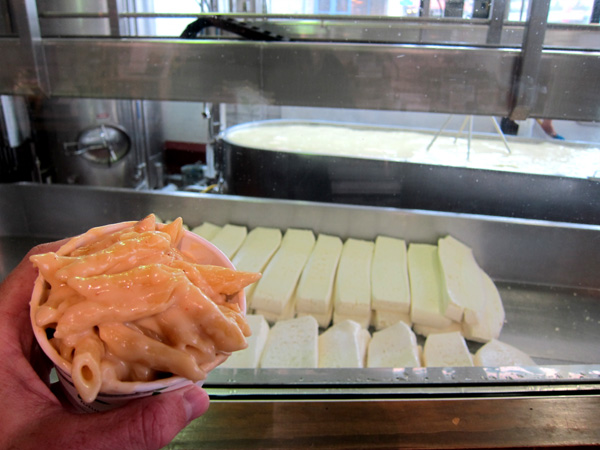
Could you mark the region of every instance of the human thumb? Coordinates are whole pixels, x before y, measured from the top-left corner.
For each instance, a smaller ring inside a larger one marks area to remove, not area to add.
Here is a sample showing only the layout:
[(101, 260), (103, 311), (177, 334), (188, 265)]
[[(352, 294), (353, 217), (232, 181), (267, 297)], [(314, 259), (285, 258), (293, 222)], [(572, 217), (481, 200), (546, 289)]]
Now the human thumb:
[(130, 449), (160, 449), (169, 443), (176, 435), (180, 431), (193, 420), (205, 413), (209, 405), (209, 398), (207, 392), (195, 385), (174, 391), (134, 401), (120, 408), (102, 413), (79, 415), (78, 419), (88, 423), (81, 428), (87, 429), (88, 440), (83, 447), (93, 449), (109, 448)]

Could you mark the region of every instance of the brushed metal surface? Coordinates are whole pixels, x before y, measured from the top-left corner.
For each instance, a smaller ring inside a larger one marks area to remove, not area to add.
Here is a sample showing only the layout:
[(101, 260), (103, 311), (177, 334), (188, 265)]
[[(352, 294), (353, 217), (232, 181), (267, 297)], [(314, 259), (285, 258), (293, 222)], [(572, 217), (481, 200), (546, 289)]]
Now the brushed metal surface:
[[(511, 95), (515, 69), (520, 54), (517, 50), (465, 47), (325, 43), (313, 44), (280, 42), (268, 43), (235, 41), (227, 42), (203, 41), (114, 41), (45, 39), (44, 43), (52, 95), (63, 96), (152, 99), (242, 103), (251, 102), (276, 105), (317, 106), (431, 112), (443, 112), (506, 116), (511, 110)], [(546, 50), (541, 57), (537, 102), (530, 108), (532, 117), (557, 117), (575, 120), (599, 120), (600, 90), (595, 89), (600, 60), (595, 52), (573, 54)], [(79, 67), (77, 72), (64, 71), (63, 67)]]
[[(12, 214), (0, 214), (0, 236), (21, 236), (62, 238), (80, 233), (94, 226), (125, 220), (134, 220), (152, 212), (156, 213), (165, 220), (182, 217), (185, 223), (192, 227), (208, 221), (218, 224), (241, 224), (251, 228), (259, 226), (272, 226), (284, 230), (290, 227), (310, 228), (317, 233), (330, 233), (345, 238), (373, 239), (380, 234), (403, 238), (410, 242), (435, 243), (440, 236), (451, 234), (471, 247), (479, 263), (496, 281), (596, 289), (600, 288), (598, 275), (600, 247), (600, 226), (406, 209), (332, 204), (313, 202), (177, 192), (169, 193), (123, 189), (22, 183), (0, 185), (0, 205)], [(11, 223), (14, 215), (19, 224), (19, 233)]]

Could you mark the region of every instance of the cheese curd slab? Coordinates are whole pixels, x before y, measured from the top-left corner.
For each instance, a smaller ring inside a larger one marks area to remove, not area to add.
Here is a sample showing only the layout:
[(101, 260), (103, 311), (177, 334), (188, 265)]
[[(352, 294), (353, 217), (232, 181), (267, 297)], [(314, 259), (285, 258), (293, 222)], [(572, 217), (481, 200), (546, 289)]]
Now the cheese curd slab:
[(465, 341), (464, 337), (458, 332), (431, 334), (426, 339), (423, 351), (424, 366), (428, 367), (469, 367), (473, 366), (473, 360)]
[(296, 311), (306, 313), (325, 314), (329, 315), (332, 310), (333, 294), (333, 289), (337, 268), (343, 245), (342, 241), (339, 237), (321, 234), (317, 238), (315, 245), (300, 278), (295, 295), (296, 307)]
[(407, 313), (395, 311), (377, 310), (373, 310), (371, 320), (371, 324), (376, 330), (380, 330), (388, 327), (400, 321), (405, 323), (410, 326), (412, 325), (410, 315)]
[(211, 239), (211, 243), (221, 250), (230, 260), (232, 259), (242, 244), (247, 235), (247, 228), (244, 226), (240, 226), (231, 224), (227, 224)]
[(308, 313), (300, 311), (296, 311), (296, 317), (302, 317), (308, 315), (313, 316), (317, 321), (320, 328), (325, 329), (329, 327), (332, 321), (333, 317), (333, 304), (331, 304), (329, 312), (323, 313)]
[(323, 368), (364, 368), (366, 350), (367, 346), (365, 342), (365, 329), (356, 322), (350, 320), (346, 320), (329, 328), (318, 337), (318, 350), (319, 360), (318, 367)]
[(260, 368), (316, 368), (318, 365), (318, 325), (316, 320), (311, 316), (304, 317), (276, 322), (270, 330), (261, 358)]
[(519, 349), (506, 343), (493, 339), (480, 348), (475, 354), (473, 359), (476, 366), (496, 367), (503, 366), (532, 366), (536, 364), (531, 357)]
[(439, 328), (425, 325), (417, 324), (413, 324), (413, 329), (415, 333), (422, 336), (427, 337), (432, 334), (449, 333), (454, 332), (458, 332), (462, 334), (463, 328), (463, 324), (455, 322), (451, 322), (451, 324), (445, 327)]
[(337, 314), (363, 318), (358, 322), (363, 322), (368, 316), (367, 327), (370, 320), (371, 306), (371, 265), (374, 247), (374, 242), (349, 238), (344, 244), (341, 255), (337, 273), (334, 294), (334, 316)]
[[(238, 251), (236, 253), (232, 261), (237, 270), (262, 273), (270, 260), (281, 244), (282, 234), (280, 230), (275, 228), (258, 227), (251, 230), (247, 235)], [(252, 284), (245, 289), (246, 299), (248, 307), (252, 308), (252, 297), (256, 284)]]
[(351, 320), (356, 322), (360, 324), (364, 329), (368, 329), (371, 323), (372, 312), (369, 310), (367, 314), (343, 314), (338, 311), (334, 308), (333, 315), (333, 323), (337, 324), (347, 320)]
[(396, 324), (379, 331), (374, 332), (370, 341), (367, 354), (367, 367), (386, 367), (390, 368), (415, 367), (421, 367), (419, 351), (415, 334), (407, 324), (403, 322), (397, 322)]
[(486, 273), (482, 271), (483, 284), (484, 288), (484, 306), (480, 321), (477, 325), (472, 325), (466, 322), (462, 324), (462, 331), (465, 338), (471, 340), (484, 343), (499, 337), (504, 324), (505, 316), (502, 300), (500, 294), (493, 281)]
[(438, 254), (441, 265), (442, 278), (444, 286), (444, 301), (443, 308), (445, 316), (457, 322), (464, 321), (469, 324), (476, 325), (482, 318), (484, 298), (483, 279), (481, 275), (481, 270), (476, 262), (471, 249), (450, 235), (438, 240)]
[(252, 298), (252, 307), (263, 314), (270, 313), (276, 316), (280, 316), (291, 307), (293, 312), (293, 297), (298, 281), (315, 243), (313, 231), (290, 228), (285, 232), (280, 246), (265, 269), (262, 278), (256, 285)]
[(378, 310), (394, 311), (409, 314), (411, 301), (407, 265), (407, 252), (405, 240), (382, 236), (378, 236), (375, 241), (371, 270), (372, 308)]
[(437, 246), (428, 244), (410, 243), (408, 249), (407, 256), (411, 295), (411, 307), (410, 316), (413, 323), (423, 327), (443, 329), (452, 325), (450, 318), (445, 317), (443, 311), (444, 291)]
[(216, 225), (209, 222), (205, 222), (200, 225), (196, 227), (194, 227), (191, 231), (201, 237), (209, 241), (213, 239), (222, 228), (221, 226)]
[(269, 332), (269, 325), (263, 316), (259, 315), (247, 315), (246, 318), (251, 330), (251, 336), (247, 339), (248, 347), (242, 350), (233, 353), (220, 367), (227, 368), (258, 368), (260, 360)]

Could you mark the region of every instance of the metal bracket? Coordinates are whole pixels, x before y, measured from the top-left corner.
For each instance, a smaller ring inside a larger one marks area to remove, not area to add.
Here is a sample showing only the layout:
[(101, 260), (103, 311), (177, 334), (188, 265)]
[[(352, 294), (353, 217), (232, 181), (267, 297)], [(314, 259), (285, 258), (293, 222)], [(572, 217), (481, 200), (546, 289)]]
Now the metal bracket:
[(525, 30), (520, 59), (518, 64), (516, 78), (514, 84), (514, 89), (513, 106), (509, 118), (512, 120), (523, 120), (529, 117), (531, 111), (536, 101), (539, 90), (538, 79), (547, 24), (547, 19), (549, 11), (550, 0), (538, 0), (530, 2), (528, 21), (527, 20)]

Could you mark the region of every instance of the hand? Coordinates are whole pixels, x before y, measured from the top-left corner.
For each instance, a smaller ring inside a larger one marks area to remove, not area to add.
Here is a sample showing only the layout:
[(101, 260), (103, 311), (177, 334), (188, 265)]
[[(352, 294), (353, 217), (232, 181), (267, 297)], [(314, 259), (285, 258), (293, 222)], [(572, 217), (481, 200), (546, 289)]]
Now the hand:
[(34, 338), (29, 317), (29, 302), (37, 273), (28, 259), (32, 254), (56, 251), (64, 241), (37, 246), (28, 254), (0, 286), (0, 448), (21, 448), (72, 449), (158, 449), (168, 444), (176, 434), (194, 419), (206, 412), (209, 402), (207, 393), (195, 385), (179, 390), (135, 401), (115, 410), (92, 414), (78, 414), (73, 412), (59, 390), (49, 384), (50, 361), (42, 352)]

